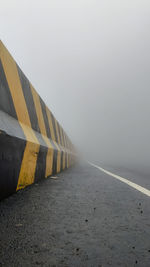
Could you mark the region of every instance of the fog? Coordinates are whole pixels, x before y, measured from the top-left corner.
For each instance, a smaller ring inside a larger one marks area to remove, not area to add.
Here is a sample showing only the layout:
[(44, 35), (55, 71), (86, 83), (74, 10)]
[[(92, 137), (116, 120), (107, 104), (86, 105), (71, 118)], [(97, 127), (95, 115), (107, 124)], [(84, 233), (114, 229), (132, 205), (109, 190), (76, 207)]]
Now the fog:
[(150, 171), (150, 126), (149, 122), (150, 106), (150, 6), (149, 0), (55, 0), (32, 1), (0, 0), (0, 26), (1, 38), (19, 65), (70, 137), (72, 141), (82, 154), (96, 162), (108, 164), (143, 167)]

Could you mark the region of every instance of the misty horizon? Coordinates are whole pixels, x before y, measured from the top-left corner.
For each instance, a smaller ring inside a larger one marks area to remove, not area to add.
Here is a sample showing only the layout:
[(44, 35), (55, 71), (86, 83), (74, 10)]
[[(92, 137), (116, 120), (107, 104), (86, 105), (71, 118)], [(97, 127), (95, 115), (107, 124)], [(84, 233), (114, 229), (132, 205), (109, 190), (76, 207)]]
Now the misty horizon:
[(13, 4), (6, 0), (1, 2), (1, 14), (0, 18), (1, 30), (1, 39), (42, 98), (58, 120), (81, 154), (95, 161), (106, 164), (114, 164), (122, 166), (136, 166), (150, 171), (149, 161), (150, 155), (150, 145), (149, 140), (150, 132), (149, 119), (150, 107), (149, 103), (150, 95), (150, 77), (149, 73), (150, 61), (149, 47), (150, 43), (149, 31), (150, 21), (150, 1), (107, 1), (62, 1), (37, 1), (35, 6), (34, 1), (13, 1)]

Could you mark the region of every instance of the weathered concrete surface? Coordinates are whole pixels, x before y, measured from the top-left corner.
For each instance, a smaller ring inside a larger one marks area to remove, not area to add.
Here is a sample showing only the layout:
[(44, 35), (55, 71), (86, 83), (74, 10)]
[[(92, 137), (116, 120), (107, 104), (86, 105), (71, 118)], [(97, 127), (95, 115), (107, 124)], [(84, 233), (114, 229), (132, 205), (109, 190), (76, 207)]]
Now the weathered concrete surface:
[(90, 166), (78, 165), (58, 175), (58, 179), (47, 179), (31, 186), (6, 199), (0, 203), (0, 266), (18, 267), (39, 266), (83, 266), (87, 267), (110, 266), (139, 266), (150, 267), (150, 198)]

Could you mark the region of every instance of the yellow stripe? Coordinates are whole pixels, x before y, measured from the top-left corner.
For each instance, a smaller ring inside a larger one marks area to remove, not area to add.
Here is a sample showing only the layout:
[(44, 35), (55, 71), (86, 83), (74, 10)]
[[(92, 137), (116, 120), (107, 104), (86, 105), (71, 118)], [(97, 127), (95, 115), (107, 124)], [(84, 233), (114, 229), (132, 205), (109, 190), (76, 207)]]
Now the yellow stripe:
[(29, 116), (26, 104), (22, 90), (22, 89), (19, 76), (18, 74), (17, 67), (15, 62), (9, 53), (4, 46), (1, 46), (1, 58), (4, 70), (8, 84), (12, 97), (17, 115), (19, 121), (25, 124), (30, 127), (31, 127), (30, 119)]
[(27, 142), (22, 162), (20, 173), (17, 186), (17, 190), (21, 189), (28, 185), (33, 183), (34, 181), (36, 167), (37, 159), (39, 151), (40, 145), (32, 129), (21, 123), (20, 123), (23, 130), (26, 136)]
[(16, 112), (19, 122), (22, 128), (25, 135), (27, 141), (23, 157), (18, 180), (17, 188), (16, 190), (20, 189), (34, 182), (35, 169), (36, 169), (37, 156), (39, 151), (39, 143), (35, 135), (33, 130), (31, 129), (31, 125), (29, 116), (21, 85), (18, 73), (17, 67), (15, 62), (9, 53), (2, 44), (1, 46), (1, 59), (6, 77), (12, 97)]
[(36, 92), (32, 85), (30, 84), (32, 94), (35, 106), (37, 116), (38, 120), (39, 128), (40, 126), (40, 131), (45, 142), (48, 148), (46, 159), (46, 164), (45, 177), (47, 177), (51, 175), (52, 174), (53, 158), (53, 147), (49, 140), (47, 136), (46, 129), (43, 116), (42, 109), (41, 107), (39, 95)]
[(27, 186), (28, 185), (32, 184), (34, 181), (34, 179), (36, 167), (37, 158), (39, 150), (39, 145), (32, 143), (31, 143), (27, 141), (26, 147), (24, 153), (23, 159), (22, 161), (20, 173), (17, 186), (17, 190), (21, 189)]

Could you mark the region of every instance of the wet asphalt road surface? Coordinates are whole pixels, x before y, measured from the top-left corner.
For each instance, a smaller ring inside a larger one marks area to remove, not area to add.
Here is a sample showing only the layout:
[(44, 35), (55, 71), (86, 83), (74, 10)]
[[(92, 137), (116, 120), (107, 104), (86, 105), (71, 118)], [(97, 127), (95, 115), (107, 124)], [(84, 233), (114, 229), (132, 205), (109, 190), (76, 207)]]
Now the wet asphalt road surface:
[(49, 178), (31, 186), (11, 196), (0, 203), (0, 266), (19, 267), (37, 266), (52, 267), (67, 266), (71, 267), (76, 266), (90, 267), (111, 266), (139, 266), (150, 267), (150, 198), (111, 177), (97, 169), (88, 165), (78, 164), (58, 175), (56, 179)]

